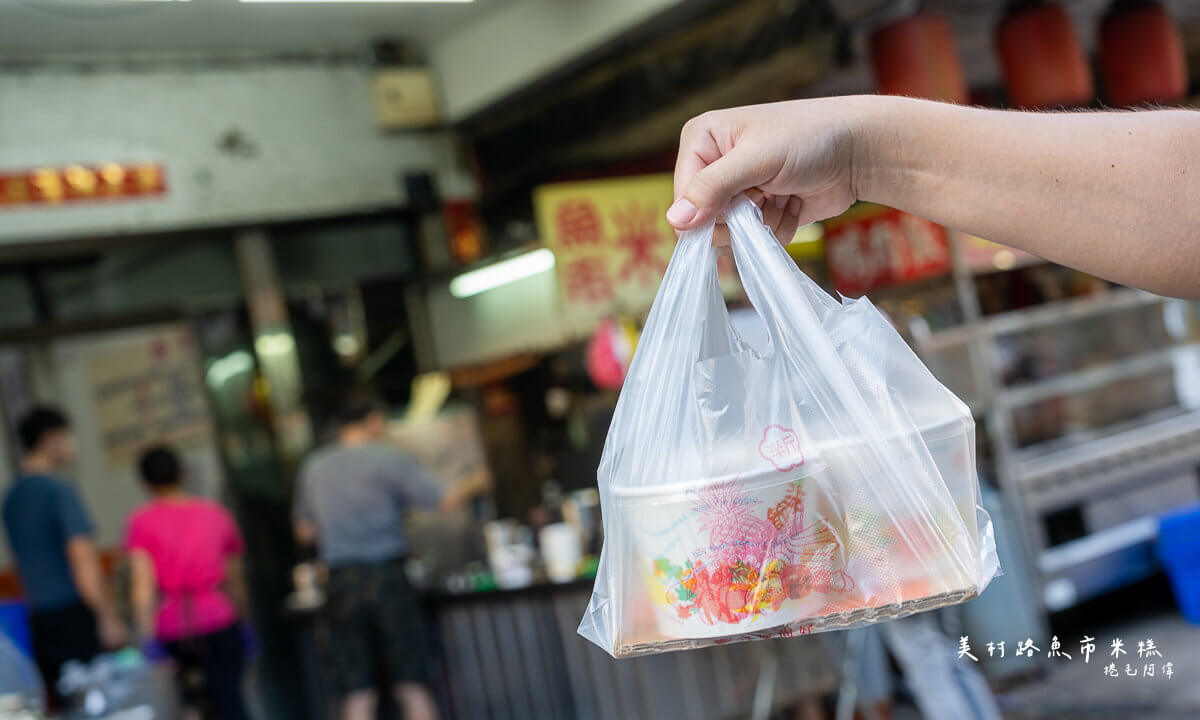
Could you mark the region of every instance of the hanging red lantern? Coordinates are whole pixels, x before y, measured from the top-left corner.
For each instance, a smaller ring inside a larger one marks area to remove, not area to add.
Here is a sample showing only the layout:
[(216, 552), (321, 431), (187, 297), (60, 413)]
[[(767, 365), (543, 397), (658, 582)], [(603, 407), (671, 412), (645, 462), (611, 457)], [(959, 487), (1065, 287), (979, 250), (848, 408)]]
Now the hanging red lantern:
[(1187, 65), (1181, 34), (1161, 3), (1151, 0), (1116, 0), (1101, 22), (1099, 36), (1099, 67), (1107, 99), (1115, 106), (1130, 106), (1146, 103), (1178, 100), (1186, 95), (1188, 87)]
[(1032, 108), (1086, 105), (1094, 99), (1094, 84), (1087, 60), (1066, 11), (1059, 5), (1042, 2), (1023, 2), (1012, 5), (996, 31), (996, 45), (1001, 69), (1012, 104), (1019, 107)]
[(883, 94), (911, 96), (964, 104), (968, 98), (967, 85), (949, 25), (943, 16), (930, 12), (923, 12), (893, 22), (874, 32), (869, 41), (871, 61), (878, 89)]

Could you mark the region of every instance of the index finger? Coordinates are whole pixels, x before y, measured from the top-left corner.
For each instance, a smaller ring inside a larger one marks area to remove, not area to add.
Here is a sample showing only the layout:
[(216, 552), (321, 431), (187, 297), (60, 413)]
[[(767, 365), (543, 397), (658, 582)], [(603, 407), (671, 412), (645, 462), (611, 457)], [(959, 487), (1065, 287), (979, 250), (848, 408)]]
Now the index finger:
[(678, 199), (698, 172), (721, 157), (721, 152), (716, 140), (703, 123), (702, 116), (698, 116), (683, 127), (674, 172), (674, 199)]

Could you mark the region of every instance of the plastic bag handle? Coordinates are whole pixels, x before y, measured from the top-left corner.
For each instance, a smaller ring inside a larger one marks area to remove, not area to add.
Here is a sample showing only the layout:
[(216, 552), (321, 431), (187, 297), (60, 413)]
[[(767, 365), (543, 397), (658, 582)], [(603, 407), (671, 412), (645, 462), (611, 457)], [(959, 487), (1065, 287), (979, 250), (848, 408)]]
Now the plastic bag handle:
[(822, 311), (836, 302), (799, 269), (763, 222), (759, 208), (743, 195), (738, 195), (725, 212), (736, 266), (747, 296), (766, 326), (772, 345), (785, 355), (809, 358), (813, 367), (827, 368), (830, 384), (836, 389), (837, 398), (830, 398), (832, 407), (845, 406), (854, 419), (863, 422), (861, 429), (867, 430), (872, 424), (865, 404), (822, 327)]
[[(610, 425), (606, 449), (610, 446), (614, 429), (623, 426), (644, 427), (647, 435), (645, 447), (677, 447), (701, 431), (693, 423), (679, 422), (680, 418), (694, 419), (696, 415), (683, 407), (694, 402), (690, 379), (692, 368), (709, 339), (717, 343), (720, 337), (709, 333), (728, 332), (727, 315), (717, 326), (712, 301), (713, 286), (716, 282), (716, 251), (711, 247), (712, 224), (707, 227), (681, 233), (642, 330), (637, 346), (655, 348), (654, 352), (635, 352)], [(668, 461), (657, 454), (638, 455), (635, 464), (648, 478), (667, 472), (667, 466), (686, 462), (673, 458)], [(608, 464), (619, 461), (618, 453), (609, 453), (601, 459), (600, 474), (606, 473)]]

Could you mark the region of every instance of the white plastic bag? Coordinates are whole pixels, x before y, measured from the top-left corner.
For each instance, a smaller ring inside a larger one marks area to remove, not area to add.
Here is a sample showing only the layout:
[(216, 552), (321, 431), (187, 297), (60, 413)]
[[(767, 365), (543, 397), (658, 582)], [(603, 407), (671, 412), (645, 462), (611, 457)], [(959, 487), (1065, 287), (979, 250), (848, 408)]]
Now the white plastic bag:
[(839, 303), (802, 273), (763, 224), (757, 207), (740, 195), (725, 214), (741, 281), (766, 330), (769, 346), (755, 350), (733, 332), (718, 283), (711, 225), (682, 234), (650, 312), (613, 417), (598, 472), (605, 540), (593, 594), (578, 631), (615, 658), (748, 639), (798, 635), (871, 623), (966, 600), (980, 593), (999, 569), (990, 520), (979, 504), (972, 417), (967, 407), (934, 378), (875, 307), (866, 298)]

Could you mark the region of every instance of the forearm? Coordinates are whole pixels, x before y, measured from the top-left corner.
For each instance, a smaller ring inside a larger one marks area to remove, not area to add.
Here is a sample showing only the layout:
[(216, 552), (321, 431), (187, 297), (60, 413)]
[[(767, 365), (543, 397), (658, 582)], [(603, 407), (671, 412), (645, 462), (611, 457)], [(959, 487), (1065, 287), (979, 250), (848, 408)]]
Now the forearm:
[(854, 141), (855, 187), (857, 197), (908, 211), (955, 229), (1026, 250), (1050, 260), (1116, 281), (1170, 295), (1200, 297), (1200, 113), (1189, 111), (1048, 114), (992, 111), (896, 98), (861, 98)]
[(237, 608), (240, 616), (246, 619), (249, 614), (248, 597), (245, 580), (244, 564), (241, 556), (230, 557), (227, 562), (226, 571), (225, 590)]
[(103, 574), (98, 554), (90, 538), (72, 538), (68, 543), (68, 558), (71, 575), (80, 598), (96, 615), (109, 615), (113, 610), (105, 586)]
[(134, 551), (130, 557), (130, 600), (137, 632), (141, 638), (153, 637), (157, 599), (156, 584), (152, 559), (142, 551)]
[(102, 575), (98, 566), (93, 569), (84, 569), (74, 575), (80, 597), (89, 608), (98, 615), (106, 614), (112, 611), (111, 604), (104, 588)]
[(143, 596), (133, 596), (131, 600), (133, 619), (138, 637), (145, 638), (153, 637), (155, 625), (155, 599), (153, 593)]
[(466, 475), (459, 479), (458, 483), (444, 494), (440, 506), (443, 510), (454, 509), (463, 505), (478, 495), (490, 489), (492, 485), (491, 472), (485, 469), (480, 469)]

